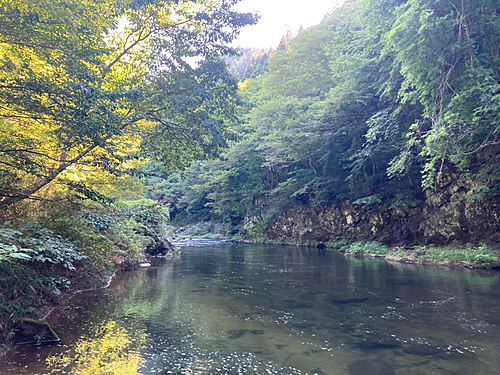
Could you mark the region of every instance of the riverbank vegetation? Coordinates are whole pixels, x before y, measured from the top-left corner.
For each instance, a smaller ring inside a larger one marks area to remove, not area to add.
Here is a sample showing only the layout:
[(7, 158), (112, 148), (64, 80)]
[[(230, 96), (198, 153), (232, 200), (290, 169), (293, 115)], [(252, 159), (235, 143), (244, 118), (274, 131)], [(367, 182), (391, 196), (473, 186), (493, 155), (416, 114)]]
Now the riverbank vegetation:
[(389, 247), (380, 244), (376, 242), (368, 242), (358, 241), (360, 242), (355, 242), (345, 248), (341, 249), (343, 251), (347, 254), (356, 255), (365, 255), (382, 256), (386, 255), (389, 251)]
[(425, 264), (434, 264), (457, 267), (480, 268), (500, 268), (500, 257), (497, 251), (493, 251), (489, 246), (482, 244), (478, 246), (456, 245), (450, 245), (442, 247), (436, 247), (432, 245), (426, 246), (419, 246), (411, 249), (395, 248), (385, 256), (386, 260), (410, 263)]
[(438, 265), (456, 267), (479, 268), (486, 268), (491, 269), (500, 267), (500, 254), (484, 243), (477, 246), (454, 244), (436, 247), (433, 244), (426, 246), (404, 247), (406, 246), (392, 248), (375, 242), (370, 242), (358, 241), (339, 249), (347, 255), (383, 258), (389, 261), (393, 261), (405, 263), (426, 264)]
[(256, 22), (256, 15), (234, 12), (235, 1), (225, 0), (209, 1), (100, 1), (74, 0), (52, 3), (34, 0), (28, 3), (21, 1), (0, 1), (0, 198), (0, 241), (0, 327), (4, 340), (13, 337), (10, 322), (21, 319), (47, 303), (54, 303), (58, 295), (66, 291), (99, 286), (106, 275), (118, 268), (131, 266), (143, 260), (145, 255), (167, 252), (166, 227), (169, 216), (168, 208), (160, 201), (145, 199), (145, 178), (157, 174), (147, 166), (154, 161), (158, 170), (171, 171), (185, 168), (195, 160), (216, 156), (236, 134), (230, 125), (238, 121), (237, 109), (241, 102), (236, 80), (228, 71), (223, 58), (237, 53), (229, 44), (242, 27)]

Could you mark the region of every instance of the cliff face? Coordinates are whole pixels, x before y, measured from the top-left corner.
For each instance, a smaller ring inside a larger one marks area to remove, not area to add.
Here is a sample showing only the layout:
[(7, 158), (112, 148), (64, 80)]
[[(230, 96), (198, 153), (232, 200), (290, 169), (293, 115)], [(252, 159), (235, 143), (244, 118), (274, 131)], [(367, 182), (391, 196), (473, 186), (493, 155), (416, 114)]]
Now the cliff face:
[(466, 193), (474, 187), (474, 181), (461, 177), (455, 179), (450, 177), (444, 186), (436, 190), (429, 190), (423, 193), (421, 201), (414, 204), (405, 203), (396, 208), (385, 208), (381, 206), (360, 206), (347, 201), (340, 206), (335, 206), (324, 209), (316, 209), (303, 206), (292, 209), (271, 223), (264, 232), (264, 237), (278, 242), (299, 244), (336, 242), (341, 238), (347, 236), (366, 241), (375, 240), (389, 245), (420, 244), (443, 244), (454, 240), (466, 243), (484, 242), (489, 243), (500, 243), (500, 199), (486, 195), (480, 200), (469, 198)]

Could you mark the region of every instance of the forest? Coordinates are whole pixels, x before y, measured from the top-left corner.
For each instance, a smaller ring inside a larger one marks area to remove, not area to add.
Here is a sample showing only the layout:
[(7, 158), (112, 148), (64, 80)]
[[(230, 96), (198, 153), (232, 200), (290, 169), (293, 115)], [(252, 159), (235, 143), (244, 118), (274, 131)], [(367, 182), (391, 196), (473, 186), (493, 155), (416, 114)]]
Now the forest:
[(182, 236), (218, 235), (237, 240), (340, 247), (360, 241), (378, 241), (382, 245), (446, 244), (452, 241), (471, 243), (481, 260), (499, 259), (490, 249), (499, 244), (500, 144), (500, 6), (496, 0), (349, 0), (318, 24), (293, 36), (289, 31), (275, 50), (238, 50), (230, 45), (242, 27), (258, 22), (257, 15), (234, 12), (235, 0), (97, 0), (69, 0), (62, 3), (1, 1), (0, 5), (0, 218), (0, 324), (20, 319), (78, 284), (83, 273), (92, 285), (117, 268), (134, 265), (161, 251), (170, 229)]
[[(493, 2), (349, 1), (323, 20), (319, 25), (300, 32), (295, 38), (285, 34), (277, 50), (246, 51), (241, 58), (231, 60), (231, 69), (241, 80), (240, 89), (247, 106), (240, 111), (239, 141), (233, 142), (218, 160), (194, 164), (186, 172), (169, 175), (152, 183), (154, 198), (170, 203), (172, 220), (179, 225), (207, 222), (186, 232), (195, 233), (221, 228), (208, 222), (222, 223), (227, 235), (254, 240), (299, 243), (337, 242), (348, 236), (388, 243), (445, 243), (449, 241), (498, 241), (494, 233), (498, 232), (499, 156), (499, 6)], [(334, 211), (331, 207), (344, 207), (344, 213)], [(306, 233), (309, 225), (316, 233)], [(340, 215), (347, 223), (339, 222)]]

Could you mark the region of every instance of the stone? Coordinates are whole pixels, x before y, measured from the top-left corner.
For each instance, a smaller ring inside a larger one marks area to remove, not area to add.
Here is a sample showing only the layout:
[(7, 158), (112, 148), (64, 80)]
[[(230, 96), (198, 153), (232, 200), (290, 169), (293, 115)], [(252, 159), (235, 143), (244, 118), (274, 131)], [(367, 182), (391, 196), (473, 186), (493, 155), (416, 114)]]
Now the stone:
[(300, 303), (287, 303), (287, 305), (286, 307), (290, 309), (309, 309), (313, 308), (314, 305), (311, 303), (302, 303), (298, 302)]
[(374, 350), (393, 349), (398, 348), (402, 345), (401, 344), (397, 342), (386, 342), (374, 340), (368, 340), (364, 341), (360, 341), (356, 343), (353, 344), (354, 347), (364, 350), (370, 351)]
[(263, 335), (265, 333), (264, 330), (251, 330), (250, 333), (254, 335)]
[(231, 339), (238, 339), (242, 337), (242, 336), (250, 331), (247, 330), (230, 330), (226, 332), (228, 334), (228, 338)]
[(317, 367), (319, 368), (316, 368), (311, 371), (312, 375), (326, 375), (326, 373), (325, 373), (320, 369), (322, 368)]

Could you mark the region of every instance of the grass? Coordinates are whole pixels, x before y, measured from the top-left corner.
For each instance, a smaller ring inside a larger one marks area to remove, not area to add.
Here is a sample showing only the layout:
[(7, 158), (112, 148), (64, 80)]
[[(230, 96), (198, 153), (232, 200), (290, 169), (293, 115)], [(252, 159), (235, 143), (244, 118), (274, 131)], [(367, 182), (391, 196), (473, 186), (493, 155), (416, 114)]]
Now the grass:
[(500, 267), (500, 253), (491, 249), (488, 245), (482, 244), (478, 246), (465, 245), (463, 246), (451, 246), (435, 247), (434, 245), (424, 246), (419, 246), (409, 249), (396, 248), (392, 250), (387, 246), (379, 244), (378, 242), (366, 242), (361, 241), (355, 242), (344, 248), (346, 254), (355, 255), (383, 255), (386, 259), (396, 261), (420, 264), (434, 264), (463, 267), (478, 268), (495, 268)]
[(415, 248), (415, 255), (417, 263), (448, 263), (451, 265), (459, 265), (471, 267), (484, 267), (488, 268), (500, 266), (500, 256), (494, 252), (485, 244), (474, 247), (467, 246), (461, 247), (453, 247), (437, 248), (433, 246)]
[(346, 254), (358, 255), (369, 254), (384, 255), (388, 253), (390, 249), (388, 246), (382, 245), (377, 242), (368, 242), (358, 241), (360, 242), (355, 242), (349, 245), (345, 251)]

